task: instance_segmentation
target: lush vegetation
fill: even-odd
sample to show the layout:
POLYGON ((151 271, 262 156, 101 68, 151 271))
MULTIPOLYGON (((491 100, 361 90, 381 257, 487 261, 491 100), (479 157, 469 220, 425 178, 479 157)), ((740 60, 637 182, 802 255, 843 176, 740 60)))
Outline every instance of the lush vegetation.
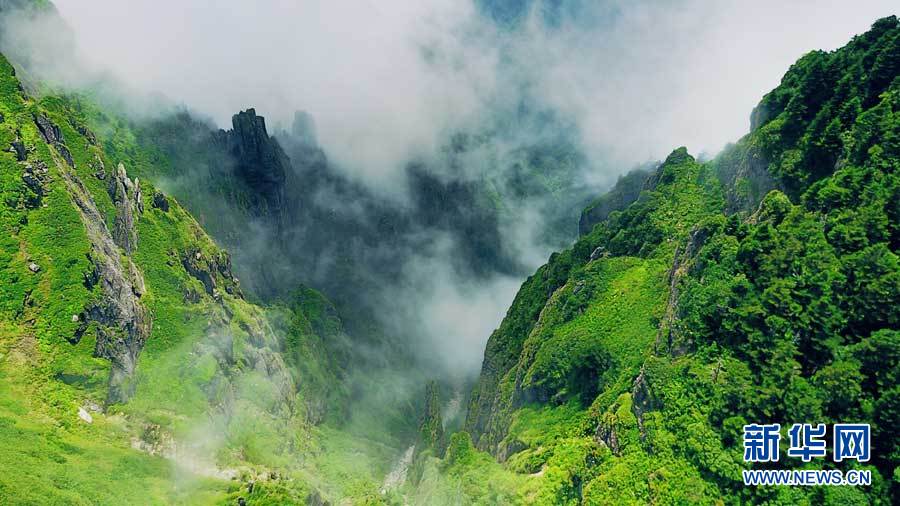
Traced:
MULTIPOLYGON (((552 258, 523 284, 505 318, 488 342, 482 374, 471 395, 465 428, 450 435, 441 419, 440 385, 429 384, 416 434, 414 406, 390 407, 390 384, 362 405, 357 384, 382 380, 346 367, 354 350, 336 307, 319 292, 303 286, 265 307, 245 300, 227 254, 180 204, 153 186, 178 175, 180 161, 156 143, 166 131, 139 130, 85 98, 46 91, 38 99, 24 93, 11 65, 0 56, 0 409, 0 498, 24 504, 213 503, 284 504, 346 499, 354 503, 593 504, 893 504, 900 498, 900 257, 900 22, 891 16, 835 52, 812 52, 798 61, 753 112, 751 132, 712 161, 700 163, 679 147, 660 164, 623 178, 618 188, 588 206, 579 241, 552 258), (134 395, 126 402, 108 402, 111 365, 98 350, 99 323, 84 316, 104 300, 91 253, 98 246, 75 195, 87 194, 106 231, 120 226, 121 204, 108 186, 120 163, 141 182, 135 193, 137 247, 116 251, 144 282, 138 297, 154 321, 134 375, 134 395), (741 426, 754 422, 864 422, 873 425, 874 458, 866 464, 782 459, 780 465, 811 468, 869 468, 876 480, 868 487, 743 487, 741 426), (417 439, 405 483, 383 485, 403 447, 417 439), (59 129, 53 141, 40 127, 44 119, 59 129), (361 408, 379 421, 351 418, 361 408)), ((483 181, 492 205, 502 208, 506 200, 549 191, 560 208, 574 164, 569 148, 522 154, 509 175, 483 181), (556 162, 565 170, 545 175, 540 168, 556 162)))
MULTIPOLYGON (((754 111, 752 132, 714 160, 700 165, 679 148, 643 183, 628 178, 619 184, 645 187, 637 200, 622 198, 630 190, 624 187, 589 207, 604 206, 603 218, 570 249, 555 256, 523 285, 504 322, 490 338, 481 379, 473 394, 467 426, 479 448, 492 452, 514 473, 544 473, 536 497, 547 503, 669 503, 888 504, 897 497, 896 470, 900 461, 896 372, 900 355, 900 264, 898 260, 900 136, 900 26, 894 17, 881 20, 837 52, 812 52, 796 63, 754 111), (741 427, 750 422, 831 423, 843 421, 872 423, 876 457, 866 465, 876 477, 871 487, 847 488, 743 487, 741 427)), ((836 466, 830 460, 806 464, 815 468, 836 466)), ((803 462, 782 458, 782 465, 799 466, 803 462)))
POLYGON ((378 487, 394 451, 388 434, 361 435, 314 425, 344 417, 347 404, 340 379, 346 337, 334 308, 319 292, 301 287, 284 302, 266 309, 243 300, 239 283, 230 276, 230 259, 180 205, 152 186, 155 157, 125 137, 117 137, 110 148, 86 126, 97 109, 84 97, 47 94, 36 100, 22 91, 12 66, 0 57, 0 142, 7 148, 0 152, 0 375, 0 498, 15 498, 15 504, 151 504, 235 502, 239 496, 263 505, 305 501, 308 496, 381 498, 378 487), (119 162, 140 178, 141 195, 134 194, 143 209, 136 221, 137 248, 119 254, 136 266, 145 283, 140 299, 152 315, 153 327, 140 355, 133 397, 125 404, 106 404, 110 362, 98 355, 93 321, 81 331, 87 309, 104 298, 99 286, 92 282, 92 238, 72 197, 73 184, 81 184, 105 221, 100 228, 113 229, 118 211, 107 187, 119 162), (58 128, 62 142, 46 143, 35 121, 44 116, 58 128), (47 167, 39 186, 26 176, 47 167))

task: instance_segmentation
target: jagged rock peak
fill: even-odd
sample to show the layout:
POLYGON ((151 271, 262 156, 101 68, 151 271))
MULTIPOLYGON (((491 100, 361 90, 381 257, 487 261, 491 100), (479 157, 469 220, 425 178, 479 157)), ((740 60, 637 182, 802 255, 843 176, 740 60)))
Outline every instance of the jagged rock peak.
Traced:
POLYGON ((232 117, 233 134, 235 152, 244 175, 250 182, 282 184, 286 176, 285 166, 286 156, 281 149, 276 140, 268 135, 264 117, 256 115, 255 109, 250 108, 245 111, 240 112, 232 117))
POLYGON ((281 215, 284 207, 284 188, 290 169, 290 161, 275 138, 269 136, 264 117, 257 115, 255 109, 250 108, 232 116, 233 129, 227 132, 220 131, 217 138, 235 158, 235 174, 243 180, 255 195, 253 205, 257 214, 281 215))

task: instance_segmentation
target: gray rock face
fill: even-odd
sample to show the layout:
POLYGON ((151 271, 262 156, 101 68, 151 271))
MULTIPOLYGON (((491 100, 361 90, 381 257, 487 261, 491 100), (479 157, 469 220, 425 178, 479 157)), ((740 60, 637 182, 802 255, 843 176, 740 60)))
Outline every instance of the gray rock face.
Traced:
POLYGON ((42 160, 37 160, 32 163, 24 163, 24 171, 21 177, 25 185, 33 194, 26 199, 26 207, 31 208, 35 208, 40 206, 43 198, 47 192, 47 185, 50 179, 48 169, 42 160))
POLYGON ((23 162, 27 160, 28 151, 23 142, 17 138, 14 142, 11 143, 11 150, 16 156, 17 161, 23 162))
POLYGON ((243 297, 239 282, 232 272, 231 258, 225 251, 217 256, 209 257, 204 255, 199 249, 191 249, 181 254, 181 263, 187 272, 202 283, 207 294, 216 297, 220 287, 230 294, 239 297, 243 297))
POLYGON ((697 228, 692 231, 686 243, 677 247, 672 265, 668 273, 667 280, 669 284, 669 296, 667 300, 665 312, 660 321, 654 346, 656 353, 667 353, 673 356, 683 355, 692 349, 693 344, 682 332, 679 312, 680 290, 681 282, 691 269, 696 255, 702 247, 709 235, 709 231, 703 228, 697 228))
POLYGON ((100 180, 105 180, 107 176, 105 165, 103 161, 99 156, 95 156, 95 160, 91 165, 92 170, 95 177, 100 180))
POLYGON ((134 387, 132 380, 138 358, 152 329, 152 317, 140 300, 144 287, 143 276, 129 258, 123 259, 114 240, 88 191, 77 177, 65 171, 60 171, 77 208, 91 244, 90 260, 94 267, 92 272, 85 277, 85 285, 92 289, 98 285, 102 295, 99 301, 85 308, 79 319, 82 323, 70 341, 77 343, 92 321, 96 324, 97 340, 94 355, 109 360, 111 364, 107 403, 119 403, 127 401, 133 395, 134 387))
POLYGON ((38 114, 34 116, 35 123, 38 128, 41 135, 45 141, 49 144, 63 143, 64 141, 59 127, 52 122, 49 118, 41 114, 38 114))
POLYGON ((40 134, 45 142, 55 147, 60 156, 65 160, 70 167, 75 167, 74 159, 66 145, 61 131, 58 126, 45 116, 37 113, 34 117, 35 123, 38 128, 40 134))
POLYGON ((254 203, 257 211, 263 214, 280 215, 283 211, 285 206, 284 187, 290 162, 277 141, 268 135, 264 117, 256 115, 255 109, 251 108, 232 116, 233 131, 219 131, 217 141, 224 144, 237 160, 236 171, 237 175, 246 182, 258 197, 258 201, 254 203))
POLYGON ((169 212, 169 202, 167 197, 160 191, 156 190, 153 195, 152 203, 153 207, 161 210, 164 212, 169 212))
POLYGON ((127 254, 131 254, 137 247, 138 238, 135 224, 138 216, 143 210, 141 202, 141 193, 139 183, 132 182, 128 177, 124 167, 120 162, 114 175, 110 177, 107 190, 116 207, 116 216, 114 224, 113 235, 116 244, 120 246, 127 254))
POLYGON ((595 438, 597 441, 602 443, 609 448, 614 455, 619 455, 621 450, 615 425, 606 420, 605 420, 599 424, 595 432, 595 438))
POLYGON ((635 415, 642 439, 646 436, 645 432, 643 414, 649 411, 653 411, 661 409, 661 404, 653 393, 650 385, 646 378, 643 367, 634 382, 632 393, 633 404, 632 405, 632 413, 635 415))
POLYGON ((717 176, 722 183, 726 193, 726 213, 747 212, 752 212, 768 192, 774 189, 785 189, 769 172, 769 164, 761 150, 751 146, 746 148, 738 147, 728 148, 720 157, 724 161, 718 165, 717 176))

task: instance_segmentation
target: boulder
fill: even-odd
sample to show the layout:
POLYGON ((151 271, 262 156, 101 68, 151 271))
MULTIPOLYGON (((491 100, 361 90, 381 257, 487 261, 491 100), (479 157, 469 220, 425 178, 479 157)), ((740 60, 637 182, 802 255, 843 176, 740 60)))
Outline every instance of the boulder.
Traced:
POLYGON ((169 202, 167 198, 163 193, 158 190, 155 190, 153 195, 152 202, 152 207, 159 209, 164 212, 169 212, 169 202))

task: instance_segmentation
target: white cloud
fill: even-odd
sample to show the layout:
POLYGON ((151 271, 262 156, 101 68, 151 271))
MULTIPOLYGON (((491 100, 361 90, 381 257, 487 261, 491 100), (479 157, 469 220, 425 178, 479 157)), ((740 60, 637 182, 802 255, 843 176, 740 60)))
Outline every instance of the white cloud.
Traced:
POLYGON ((790 2, 610 1, 591 8, 596 24, 566 23, 552 33, 534 27, 517 36, 495 33, 468 2, 437 0, 385 2, 340 0, 324 2, 296 1, 240 2, 236 1, 56 0, 60 11, 72 26, 84 55, 99 66, 108 68, 138 90, 157 91, 210 115, 224 126, 235 111, 252 105, 273 121, 288 121, 296 108, 310 111, 315 117, 328 155, 363 176, 395 172, 410 154, 431 151, 448 129, 477 122, 482 111, 516 93, 514 81, 531 83, 531 91, 578 120, 586 150, 598 161, 612 160, 618 173, 629 163, 662 157, 675 146, 686 145, 694 152, 713 152, 747 132, 750 109, 800 55, 815 48, 833 49, 846 43, 853 34, 865 31, 874 20, 898 10, 891 1, 836 2, 802 1, 790 2), (497 69, 499 47, 505 47, 514 64, 497 69), (422 58, 427 49, 431 63, 422 58))

